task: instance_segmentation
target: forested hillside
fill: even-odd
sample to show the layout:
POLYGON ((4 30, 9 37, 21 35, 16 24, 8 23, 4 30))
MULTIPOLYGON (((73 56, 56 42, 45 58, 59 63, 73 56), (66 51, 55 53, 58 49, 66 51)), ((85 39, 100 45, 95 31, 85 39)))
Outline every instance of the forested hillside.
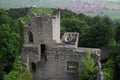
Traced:
POLYGON ((21 21, 28 20, 30 15, 32 12, 39 13, 46 12, 52 15, 56 13, 58 11, 60 11, 61 15, 61 34, 62 36, 64 32, 79 32, 80 36, 79 45, 81 47, 83 47, 100 48, 104 46, 109 48, 109 56, 107 60, 102 63, 102 69, 104 76, 104 80, 119 80, 120 78, 120 54, 120 21, 115 21, 117 22, 112 21, 109 17, 105 16, 100 16, 98 15, 94 17, 86 16, 86 15, 81 13, 77 14, 69 10, 65 9, 64 10, 60 9, 56 9, 52 8, 53 9, 45 8, 19 8, 17 9, 10 9, 8 10, 0 9, 0 65, 1 63, 0 70, 0 80, 32 80, 32 76, 30 72, 23 68, 21 71, 20 54, 21 49, 23 42, 23 26, 21 22, 21 21), (25 77, 25 78, 23 77, 24 75, 25 77))
POLYGON ((55 8, 68 9, 78 13, 82 13, 81 12, 86 14, 90 16, 92 16, 99 15, 97 14, 104 16, 102 15, 106 15, 112 18, 113 19, 120 19, 120 1, 118 0, 10 0, 12 1, 6 0, 0 0, 0 7, 7 9, 14 8, 18 8, 31 7, 29 6, 36 7, 40 7, 55 8))
MULTIPOLYGON (((20 14, 16 14, 20 12, 20 10, 24 10, 22 9, 14 9, 16 10, 12 9, 17 13, 14 13, 10 14, 10 12, 9 13, 3 9, 0 9, 0 80, 30 80, 32 79, 32 76, 29 75, 31 75, 28 71, 28 70, 23 68, 21 71, 21 62, 20 53, 23 41, 22 34, 23 36, 23 25, 22 25, 20 17, 23 17, 23 15, 17 16, 20 14), (23 76, 27 78, 29 79, 22 79, 23 77, 23 76), (29 78, 31 77, 31 79, 29 78)), ((8 10, 10 11, 11 11, 12 10, 8 10)))

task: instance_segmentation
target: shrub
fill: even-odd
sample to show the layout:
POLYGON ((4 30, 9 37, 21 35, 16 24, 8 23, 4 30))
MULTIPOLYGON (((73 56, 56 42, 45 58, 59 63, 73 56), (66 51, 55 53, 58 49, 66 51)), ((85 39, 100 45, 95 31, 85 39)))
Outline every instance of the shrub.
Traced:
POLYGON ((113 58, 109 58, 107 62, 104 64, 103 65, 103 70, 102 68, 104 79, 105 80, 114 80, 115 74, 115 69, 114 71, 115 67, 115 63, 113 58))
POLYGON ((20 73, 19 74, 16 79, 17 80, 33 80, 33 76, 32 76, 31 72, 29 72, 27 68, 23 68, 23 71, 20 73))
POLYGON ((89 52, 87 52, 87 54, 84 58, 83 56, 81 60, 83 64, 83 65, 84 66, 80 67, 79 72, 80 76, 80 80, 94 80, 95 77, 97 73, 97 66, 96 66, 94 61, 91 56, 89 52))
POLYGON ((32 78, 32 74, 28 71, 28 69, 25 68, 25 66, 21 72, 21 63, 20 58, 21 57, 17 56, 14 63, 13 64, 13 70, 7 75, 6 75, 4 80, 32 80, 33 76, 32 78))

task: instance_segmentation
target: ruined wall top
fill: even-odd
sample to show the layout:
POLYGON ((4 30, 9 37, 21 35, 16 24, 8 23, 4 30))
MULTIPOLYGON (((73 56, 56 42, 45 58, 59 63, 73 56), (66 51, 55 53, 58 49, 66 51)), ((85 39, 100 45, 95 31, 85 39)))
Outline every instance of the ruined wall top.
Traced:
POLYGON ((32 21, 35 22, 43 20, 47 21, 49 19, 55 19, 59 18, 60 14, 59 13, 54 15, 51 15, 47 13, 43 13, 39 14, 35 13, 32 13, 31 16, 32 21))
POLYGON ((27 43, 31 43, 31 42, 35 44, 36 42, 36 44, 41 43, 49 43, 53 42, 53 40, 57 42, 58 44, 60 41, 60 15, 59 13, 55 15, 50 15, 46 13, 39 14, 33 13, 32 13, 29 20, 23 23, 24 25, 24 42, 27 43))
POLYGON ((78 47, 79 35, 79 33, 77 32, 65 32, 61 40, 61 43, 68 45, 72 45, 78 47))

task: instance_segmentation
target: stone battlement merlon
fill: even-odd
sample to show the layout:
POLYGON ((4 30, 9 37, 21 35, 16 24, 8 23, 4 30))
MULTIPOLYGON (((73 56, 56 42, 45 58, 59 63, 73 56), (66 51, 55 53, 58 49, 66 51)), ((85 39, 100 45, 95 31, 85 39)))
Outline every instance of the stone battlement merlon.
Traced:
POLYGON ((45 21, 53 18, 49 15, 50 14, 44 13, 39 14, 33 13, 31 15, 31 20, 30 18, 31 22, 37 23, 35 22, 45 21))
POLYGON ((44 16, 49 17, 55 19, 60 18, 60 11, 59 13, 52 15, 51 15, 47 13, 40 13, 42 14, 33 13, 32 12, 31 17, 43 17, 44 16))
POLYGON ((39 17, 44 16, 49 16, 49 17, 51 16, 47 13, 43 13, 39 14, 35 13, 32 13, 31 16, 39 17))
POLYGON ((24 21, 22 22, 25 26, 26 27, 30 27, 33 22, 35 23, 39 23, 40 21, 44 21, 45 19, 45 21, 50 19, 51 21, 54 20, 58 20, 56 19, 60 20, 60 13, 60 12, 53 15, 51 15, 47 13, 43 13, 39 14, 35 13, 31 13, 31 16, 29 20, 28 21, 24 21))
POLYGON ((52 18, 55 19, 60 19, 60 10, 59 12, 53 15, 52 18))

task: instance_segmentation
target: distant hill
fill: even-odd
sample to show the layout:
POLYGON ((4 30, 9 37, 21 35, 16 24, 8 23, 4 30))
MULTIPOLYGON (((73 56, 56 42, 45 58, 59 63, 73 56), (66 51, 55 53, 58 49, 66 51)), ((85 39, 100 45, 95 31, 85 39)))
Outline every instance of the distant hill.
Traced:
POLYGON ((91 16, 98 15, 98 14, 101 15, 107 15, 111 17, 113 19, 119 19, 120 17, 120 1, 116 0, 0 0, 0 7, 7 9, 12 8, 28 7, 32 6, 33 7, 44 7, 57 8, 61 8, 65 9, 63 8, 69 9, 75 12, 82 13, 84 13, 91 16))

